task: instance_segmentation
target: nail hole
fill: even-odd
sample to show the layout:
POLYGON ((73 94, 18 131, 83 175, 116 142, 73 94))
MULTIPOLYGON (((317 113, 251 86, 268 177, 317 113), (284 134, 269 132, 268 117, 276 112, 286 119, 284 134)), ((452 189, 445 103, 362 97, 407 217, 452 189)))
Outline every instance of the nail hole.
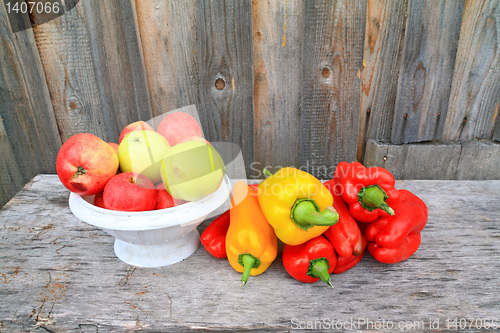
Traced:
POLYGON ((216 89, 220 90, 224 89, 225 85, 225 83, 223 79, 222 78, 218 78, 215 82, 215 85, 216 89))

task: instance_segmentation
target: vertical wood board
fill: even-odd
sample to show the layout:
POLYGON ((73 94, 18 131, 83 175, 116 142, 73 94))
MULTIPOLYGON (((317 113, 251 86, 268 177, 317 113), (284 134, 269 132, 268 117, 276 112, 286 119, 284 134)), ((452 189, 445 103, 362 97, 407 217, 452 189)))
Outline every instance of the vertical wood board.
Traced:
POLYGON ((409 0, 408 15, 404 44, 403 56, 401 64, 391 138, 393 143, 403 143, 416 142, 439 139, 443 130, 445 118, 451 87, 451 83, 457 50, 462 16, 464 4, 464 0, 441 0, 437 1, 417 0, 409 0))
POLYGON ((408 1, 393 0, 389 1, 381 0, 369 0, 367 6, 367 15, 365 39, 364 44, 362 83, 360 98, 360 105, 357 159, 362 162, 367 139, 390 139, 397 91, 397 86, 405 32, 406 20, 406 13, 408 5, 408 1))
POLYGON ((255 123, 255 164, 250 171, 250 177, 262 177, 261 171, 265 167, 271 170, 286 166, 299 166, 300 138, 300 120, 302 89, 302 46, 304 29, 303 14, 303 3, 298 1, 279 0, 270 2, 264 1, 253 1, 252 6, 253 46, 253 87, 254 95, 253 99, 255 123))
POLYGON ((167 112, 183 107, 194 104, 200 109, 199 87, 200 77, 198 59, 200 54, 197 27, 197 1, 188 1, 176 0, 172 1, 150 0, 139 0, 135 1, 149 89, 153 116, 157 117, 167 112))
MULTIPOLYGON (((134 9, 130 1, 105 2, 88 0, 79 2, 62 16, 38 26, 33 29, 44 68, 62 140, 66 140, 74 134, 85 132, 94 134, 106 141, 117 141, 122 128, 127 124, 137 120, 151 117, 150 103, 144 73, 144 68, 136 25, 134 9)), ((65 1, 68 6, 72 1, 65 1)), ((35 22, 38 18, 33 14, 35 22)))
POLYGON ((197 29, 199 36, 199 46, 198 59, 200 80, 199 85, 199 94, 200 102, 199 112, 205 135, 209 141, 226 141, 240 145, 247 171, 254 160, 254 128, 252 68, 253 64, 252 49, 252 13, 250 0, 240 1, 199 1, 197 3, 197 29))
POLYGON ((304 19, 305 24, 303 76, 303 98, 301 112, 301 137, 302 143, 301 166, 319 178, 326 179, 334 173, 332 167, 342 160, 355 161, 357 144, 362 62, 366 15, 366 1, 317 1, 305 2, 304 19))
POLYGON ((500 140, 500 123, 498 119, 498 106, 500 102, 500 5, 498 1, 492 0, 479 0, 477 1, 468 1, 465 6, 458 53, 455 68, 448 112, 442 139, 447 140, 472 140, 476 138, 500 140))
POLYGON ((4 126, 3 120, 0 117, 0 154, 2 157, 2 161, 0 164, 0 208, 12 198, 24 185, 23 178, 20 172, 20 169, 16 162, 15 156, 4 126))
MULTIPOLYGON (((33 35, 32 30, 23 30, 13 33, 7 17, 6 9, 3 2, 0 6, 0 114, 5 131, 2 135, 3 145, 10 147, 12 154, 2 155, 5 165, 17 165, 18 170, 12 170, 12 176, 16 179, 15 183, 19 185, 18 172, 21 178, 22 186, 38 173, 54 173, 57 153, 61 143, 43 70, 33 35), (8 161, 13 155, 14 161, 8 161)), ((17 18, 24 21, 25 25, 30 25, 28 16, 21 13, 17 18)), ((2 182, 1 186, 11 186, 2 182)))

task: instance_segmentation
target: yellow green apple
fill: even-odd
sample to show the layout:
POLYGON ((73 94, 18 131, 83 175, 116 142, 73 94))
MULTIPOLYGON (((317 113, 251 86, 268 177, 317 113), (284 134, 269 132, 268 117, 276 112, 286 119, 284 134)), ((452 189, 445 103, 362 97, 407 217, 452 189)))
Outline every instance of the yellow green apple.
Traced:
POLYGON ((223 160, 218 152, 209 144, 196 140, 181 142, 168 150, 167 155, 161 162, 161 177, 165 187, 173 198, 190 201, 195 201, 217 190, 223 179, 225 169, 223 160))
POLYGON ((136 130, 129 133, 120 143, 118 149, 118 155, 120 163, 120 170, 123 172, 130 172, 139 173, 150 179, 153 183, 157 183, 161 181, 161 160, 166 157, 170 146, 167 140, 161 135, 153 131, 147 130, 136 130))

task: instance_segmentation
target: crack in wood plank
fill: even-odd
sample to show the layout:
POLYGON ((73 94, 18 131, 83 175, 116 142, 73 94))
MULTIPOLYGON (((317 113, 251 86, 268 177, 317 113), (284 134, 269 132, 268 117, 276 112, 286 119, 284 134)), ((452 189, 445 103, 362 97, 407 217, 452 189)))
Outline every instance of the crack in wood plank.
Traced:
POLYGON ((136 269, 136 267, 131 266, 128 270, 126 276, 123 277, 118 283, 119 286, 124 286, 128 284, 129 280, 135 271, 136 269))

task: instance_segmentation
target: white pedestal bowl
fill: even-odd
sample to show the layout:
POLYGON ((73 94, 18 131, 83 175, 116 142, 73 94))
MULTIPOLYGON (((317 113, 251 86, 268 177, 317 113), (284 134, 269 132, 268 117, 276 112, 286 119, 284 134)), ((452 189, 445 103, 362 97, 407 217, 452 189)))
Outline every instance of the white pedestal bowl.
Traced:
POLYGON ((124 262, 134 266, 143 267, 158 267, 167 266, 185 259, 192 255, 198 247, 200 236, 196 228, 203 222, 208 215, 225 204, 229 208, 229 199, 231 188, 229 179, 226 176, 217 191, 195 202, 189 202, 178 206, 160 210, 137 212, 114 211, 101 208, 93 205, 94 196, 81 196, 71 192, 69 199, 69 206, 73 214, 81 220, 94 226, 101 228, 107 233, 115 237, 114 250, 117 257, 124 262))

